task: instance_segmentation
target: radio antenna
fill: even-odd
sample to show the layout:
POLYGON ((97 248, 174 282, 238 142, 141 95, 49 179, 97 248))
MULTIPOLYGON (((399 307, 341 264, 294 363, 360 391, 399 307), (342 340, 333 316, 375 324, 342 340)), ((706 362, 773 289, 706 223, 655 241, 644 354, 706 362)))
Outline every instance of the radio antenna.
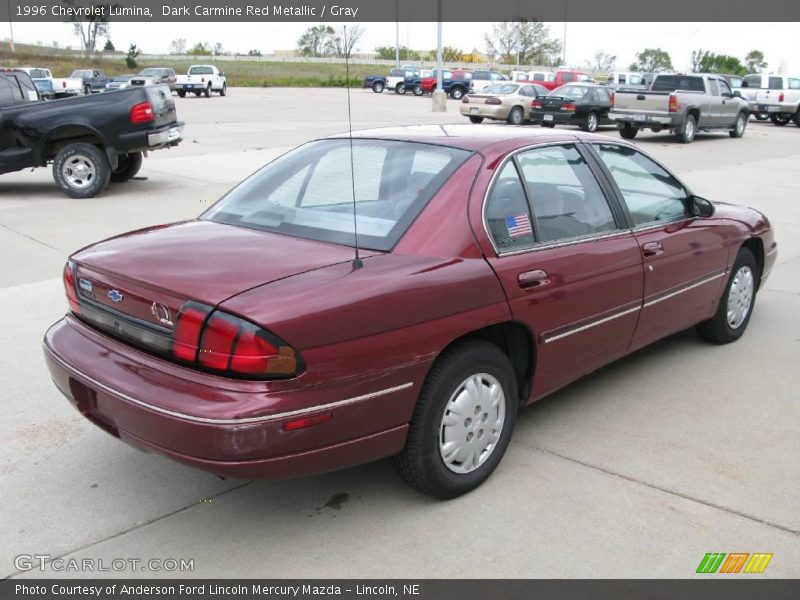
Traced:
POLYGON ((352 265, 353 270, 363 268, 363 262, 360 258, 359 253, 357 223, 357 209, 355 185, 354 164, 352 126, 350 90, 349 65, 349 41, 347 37, 347 29, 345 24, 344 27, 343 41, 346 69, 346 79, 347 101, 349 142, 350 150, 351 176, 353 207, 354 241, 355 256, 352 265))

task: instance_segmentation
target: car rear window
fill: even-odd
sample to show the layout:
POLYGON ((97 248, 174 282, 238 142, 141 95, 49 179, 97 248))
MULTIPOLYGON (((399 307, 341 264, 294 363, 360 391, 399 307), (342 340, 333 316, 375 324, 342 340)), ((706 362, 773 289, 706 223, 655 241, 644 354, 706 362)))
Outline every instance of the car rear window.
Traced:
POLYGON ((517 84, 506 84, 492 84, 486 87, 483 93, 490 94, 510 94, 514 93, 521 87, 517 84))
POLYGON ((659 91, 672 92, 678 90, 705 92, 703 77, 674 75, 659 75, 655 80, 650 91, 659 91))
POLYGON ((213 69, 209 66, 199 66, 195 67, 191 67, 188 73, 190 75, 194 75, 213 74, 213 69))
POLYGON ((760 89, 761 85, 762 77, 761 75, 749 75, 744 78, 743 87, 760 89))
POLYGON ((548 95, 555 97, 565 97, 573 99, 581 99, 588 95, 591 89, 582 85, 565 85, 555 89, 548 95))
POLYGON ((359 247, 389 252, 438 189, 472 153, 466 150, 420 143, 388 140, 354 139, 351 147, 348 138, 338 138, 312 142, 294 150, 269 164, 235 188, 201 217, 202 219, 337 244, 354 246, 354 195, 359 247))

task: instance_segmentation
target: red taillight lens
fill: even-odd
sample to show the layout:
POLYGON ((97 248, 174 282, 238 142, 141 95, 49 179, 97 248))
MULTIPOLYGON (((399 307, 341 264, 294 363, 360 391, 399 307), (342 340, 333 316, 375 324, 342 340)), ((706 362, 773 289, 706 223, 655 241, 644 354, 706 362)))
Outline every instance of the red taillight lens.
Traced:
POLYGON ((208 309, 204 307, 189 305, 185 305, 182 309, 178 316, 173 339, 172 351, 174 356, 184 361, 193 362, 196 360, 202 327, 208 314, 208 309))
POLYGON ((66 295, 68 300, 69 306, 71 311, 77 314, 80 314, 80 305, 75 284, 75 272, 74 264, 68 261, 64 268, 63 276, 66 295))
POLYGON ((209 320, 204 330, 199 355, 199 364, 210 369, 223 371, 227 369, 230 361, 233 348, 239 331, 235 323, 230 322, 218 313, 209 320))
POLYGON ((677 99, 677 97, 675 94, 671 94, 669 97, 668 111, 671 113, 677 112, 679 107, 677 99))
POLYGON ((485 104, 490 105, 498 105, 502 104, 501 100, 497 98, 488 98, 485 102, 485 104))
POLYGON ((783 92, 782 91, 779 95, 778 100, 780 102, 784 102, 785 96, 783 92))
POLYGON ((531 103, 531 107, 537 109, 541 109, 543 105, 542 104, 540 101, 536 100, 535 100, 531 103))
POLYGON ((67 86, 66 81, 62 81, 62 88, 66 88, 67 86))
POLYGON ((575 112, 576 110, 576 105, 573 103, 567 103, 563 105, 562 104, 561 110, 564 111, 571 112, 575 112))
POLYGON ((133 124, 149 123, 155 120, 155 116, 152 105, 149 101, 132 106, 130 114, 130 122, 133 124))
POLYGON ((201 83, 204 83, 205 82, 205 78, 203 77, 201 77, 201 83))
POLYGON ((306 428, 331 421, 333 418, 333 413, 325 413, 295 420, 284 423, 283 428, 286 431, 292 431, 306 428))
POLYGON ((615 104, 615 92, 611 91, 610 94, 610 105, 613 107, 615 104))

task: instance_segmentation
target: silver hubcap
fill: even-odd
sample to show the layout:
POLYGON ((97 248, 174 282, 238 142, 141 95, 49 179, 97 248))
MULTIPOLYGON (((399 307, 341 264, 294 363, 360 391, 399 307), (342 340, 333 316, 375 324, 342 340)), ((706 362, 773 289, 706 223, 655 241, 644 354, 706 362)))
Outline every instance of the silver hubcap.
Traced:
POLYGON ((597 127, 597 118, 594 114, 590 114, 588 120, 588 128, 590 131, 594 131, 597 127))
POLYGON ((740 116, 737 122, 736 129, 738 134, 741 135, 743 131, 745 126, 745 122, 744 118, 740 116))
POLYGON ((754 285, 754 279, 752 270, 747 266, 743 266, 736 273, 731 283, 727 303, 727 321, 729 326, 733 329, 738 329, 742 324, 749 313, 752 304, 754 285))
POLYGON ((514 110, 512 114, 512 121, 516 124, 520 123, 522 119, 522 113, 518 110, 514 110))
POLYGON ((80 188, 85 188, 89 186, 94 182, 96 175, 96 169, 94 164, 90 158, 80 154, 71 156, 63 165, 61 171, 63 177, 71 187, 80 188))
POLYGON ((450 471, 460 474, 470 473, 483 465, 492 453, 502 432, 505 416, 505 397, 501 384, 494 376, 484 373, 469 376, 460 384, 447 403, 440 426, 439 435, 440 454, 445 465, 450 471))
POLYGON ((686 122, 685 129, 685 135, 687 139, 691 139, 693 137, 694 133, 694 127, 693 122, 689 120, 689 121, 686 122))

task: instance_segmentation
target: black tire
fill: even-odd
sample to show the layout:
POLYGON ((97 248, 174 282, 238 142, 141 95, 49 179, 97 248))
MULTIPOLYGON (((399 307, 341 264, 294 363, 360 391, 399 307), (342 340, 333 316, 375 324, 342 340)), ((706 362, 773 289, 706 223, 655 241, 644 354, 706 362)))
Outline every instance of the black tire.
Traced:
POLYGON ((84 88, 84 94, 87 95, 91 95, 92 93, 92 89, 90 85, 85 85, 84 88))
POLYGON ((372 91, 375 93, 379 93, 379 94, 383 92, 385 88, 385 84, 381 81, 375 81, 372 86, 372 91))
POLYGON ((200 97, 202 92, 200 91, 195 91, 194 94, 196 97, 200 97))
POLYGON ((453 99, 457 100, 461 100, 464 95, 464 89, 460 86, 455 86, 450 89, 450 95, 453 99))
POLYGON ((185 98, 186 96, 186 91, 184 90, 178 90, 178 92, 177 93, 180 98, 185 98))
POLYGON ((414 86, 412 91, 415 96, 421 96, 424 94, 424 90, 422 88, 420 84, 418 84, 414 86))
POLYGON ((790 122, 791 118, 790 116, 783 113, 778 113, 770 115, 770 120, 774 125, 779 126, 784 126, 790 122))
POLYGON ((768 113, 754 113, 756 120, 761 121, 765 121, 769 119, 769 117, 768 113))
POLYGON ((597 112, 591 111, 582 121, 580 125, 580 129, 584 131, 593 133, 596 132, 599 126, 599 118, 597 112))
POLYGON ((395 87, 394 92, 399 95, 404 95, 406 92, 405 86, 403 83, 398 83, 395 87))
MULTIPOLYGON (((395 465, 405 481, 420 492, 442 499, 457 497, 477 487, 488 478, 501 460, 510 440, 518 407, 516 382, 514 372, 508 357, 495 345, 482 341, 471 341, 455 347, 440 356, 429 373, 423 385, 412 417, 405 447, 395 459, 395 465), (498 438, 482 463, 469 472, 457 474, 447 466, 441 454, 440 443, 446 408, 471 377, 488 375, 499 383, 503 393, 504 416, 498 438)), ((481 452, 480 441, 485 434, 482 425, 490 412, 498 414, 489 407, 486 414, 479 416, 487 408, 478 406, 472 417, 465 418, 463 427, 466 431, 464 443, 458 440, 464 450, 473 450, 466 458, 471 459, 476 449, 481 452)), ((458 466, 458 461, 453 459, 452 464, 458 466)), ((480 381, 489 382, 484 376, 480 381)))
POLYGON ((696 119, 693 114, 688 114, 681 125, 676 131, 676 138, 681 143, 687 144, 692 142, 696 134, 696 119))
POLYGON ((138 173, 142 165, 144 155, 140 152, 122 153, 118 158, 118 164, 117 168, 111 172, 110 181, 117 183, 128 181, 138 173))
POLYGON ((752 252, 746 248, 742 248, 739 252, 715 314, 712 318, 699 324, 697 328, 699 335, 707 341, 718 344, 726 344, 737 340, 742 336, 748 324, 754 308, 760 274, 757 267, 757 262, 752 252), (731 325, 728 318, 729 300, 732 289, 736 284, 738 276, 740 284, 746 274, 742 269, 749 269, 752 285, 752 291, 748 300, 747 311, 743 318, 731 325))
POLYGON ((555 123, 549 122, 544 122, 540 123, 541 127, 552 128, 556 127, 555 126, 555 123))
POLYGON ((620 128, 619 127, 619 132, 620 136, 624 139, 634 139, 638 133, 639 129, 628 124, 626 124, 620 128))
POLYGON ((478 124, 482 123, 484 119, 484 117, 478 116, 469 116, 469 120, 473 123, 478 124))
POLYGON ((507 123, 513 125, 521 125, 524 121, 524 113, 521 107, 517 106, 512 108, 507 118, 507 123))
POLYGON ((105 152, 93 145, 86 143, 72 143, 61 149, 56 156, 53 165, 53 176, 56 183, 67 195, 73 198, 91 198, 103 191, 108 185, 111 174, 111 169, 105 152), (70 175, 69 172, 76 173, 81 166, 90 167, 92 173, 87 172, 84 178, 79 175, 70 175))
POLYGON ((206 98, 210 98, 211 96, 212 87, 210 82, 207 87, 205 89, 203 93, 206 98))
POLYGON ((731 138, 740 138, 744 135, 746 127, 748 120, 748 115, 745 113, 739 113, 734 128, 728 132, 731 138))
POLYGON ((794 114, 793 119, 794 122, 797 127, 800 127, 800 110, 799 110, 794 114))
POLYGON ((225 81, 220 91, 219 92, 220 96, 223 97, 227 95, 227 85, 225 81))

